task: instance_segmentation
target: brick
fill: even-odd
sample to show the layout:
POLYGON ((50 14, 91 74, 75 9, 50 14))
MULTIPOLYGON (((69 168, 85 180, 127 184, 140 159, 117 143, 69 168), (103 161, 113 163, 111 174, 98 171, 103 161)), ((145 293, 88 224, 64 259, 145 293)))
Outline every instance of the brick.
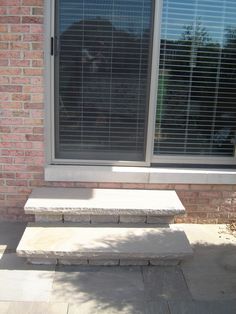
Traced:
POLYGON ((12 158, 8 157, 0 157, 0 164, 12 164, 13 160, 12 158))
POLYGON ((0 66, 8 66, 9 63, 8 60, 4 59, 6 60, 0 59, 0 66))
MULTIPOLYGON (((16 58, 14 59, 20 58, 20 52, 16 51, 15 51, 3 50, 5 51, 0 51, 0 58, 4 58, 2 59, 9 58, 16 58)), ((1 70, 1 74, 3 74, 2 72, 1 70)), ((15 69, 17 69, 16 67, 15 69)))
MULTIPOLYGON (((6 8, 0 7, 0 15, 5 16, 3 15, 7 15, 7 9, 6 8)), ((1 29, 1 28, 0 27, 0 29, 1 29)))
MULTIPOLYGON (((0 68, 0 71, 1 75, 20 75, 22 72, 23 71, 19 68, 0 68)), ((1 57, 1 52, 0 55, 1 57)))
POLYGON ((12 33, 29 33, 30 31, 30 25, 24 25, 18 24, 16 25, 11 25, 11 27, 10 28, 12 33))
POLYGON ((31 26, 30 24, 30 29, 31 33, 43 33, 44 29, 43 30, 43 25, 37 24, 32 24, 31 26))
POLYGON ((12 94, 12 100, 19 101, 29 101, 31 98, 32 97, 28 94, 12 94))
POLYGON ((14 84, 18 84, 25 85, 30 83, 31 82, 30 78, 26 77, 11 77, 11 83, 14 84))
POLYGON ((21 35, 17 34, 13 34, 7 33, 9 34, 1 34, 0 37, 0 41, 20 41, 22 37, 21 35))
POLYGON ((43 51, 28 51, 24 52, 24 58, 29 59, 34 59, 32 60, 40 59, 40 61, 43 57, 43 51))
POLYGON ((42 60, 32 60, 32 66, 35 67, 43 67, 44 65, 44 61, 42 60))
POLYGON ((32 174, 28 173, 16 173, 16 179, 32 179, 32 174))
POLYGON ((7 93, 0 93, 0 99, 1 101, 5 101, 9 100, 10 96, 9 98, 10 95, 7 93))
POLYGON ((26 50, 30 49, 30 45, 29 43, 17 42, 14 42, 10 43, 11 50, 26 50))
POLYGON ((9 77, 0 77, 0 84, 8 84, 10 80, 9 77))
POLYGON ((27 6, 41 6, 39 7, 43 6, 44 0, 22 0, 22 5, 27 6))
POLYGON ((18 16, 0 16, 0 23, 3 24, 15 24, 20 23, 20 17, 18 16))
POLYGON ((11 132, 11 128, 7 126, 0 126, 0 133, 10 133, 11 132))
POLYGON ((24 106, 25 109, 43 109, 44 106, 43 103, 38 103, 32 102, 34 103, 25 103, 24 106))
POLYGON ((17 6, 21 5, 21 0, 0 0, 0 6, 17 6))
POLYGON ((33 134, 44 134, 44 128, 40 127, 34 127, 33 130, 33 134))
POLYGON ((16 16, 23 15, 29 15, 31 10, 30 9, 29 7, 25 7, 19 6, 20 7, 14 6, 16 7, 9 7, 8 10, 8 14, 11 15, 18 15, 16 16))
POLYGON ((1 120, 1 124, 4 125, 22 125, 23 121, 22 118, 2 118, 1 120))
POLYGON ((25 153, 23 152, 25 151, 13 149, 2 149, 2 155, 5 156, 24 156, 25 153))
POLYGON ((41 86, 35 86, 29 85, 31 86, 24 86, 23 91, 25 93, 43 93, 43 87, 41 86))
POLYGON ((25 67, 31 66, 30 65, 30 60, 10 60, 10 66, 25 67))
POLYGON ((24 139, 24 135, 11 133, 12 134, 4 134, 0 135, 0 140, 3 141, 23 141, 24 139))
POLYGON ((0 85, 0 92, 21 92, 22 90, 22 86, 18 85, 0 85))
POLYGON ((0 42, 0 50, 8 50, 9 48, 9 44, 5 42, 0 42))
POLYGON ((44 139, 45 138, 41 135, 33 135, 27 134, 26 136, 26 140, 29 141, 43 141, 44 139))
MULTIPOLYGON (((22 104, 19 102, 15 102, 11 101, 13 102, 4 102, 0 103, 0 108, 7 108, 9 110, 16 109, 20 109, 22 108, 22 104)), ((0 99, 1 97, 1 92, 0 94, 0 99)))
POLYGON ((15 133, 24 133, 22 134, 28 133, 32 133, 33 131, 33 127, 23 127, 19 126, 21 127, 12 127, 12 132, 15 133))
MULTIPOLYGON (((41 24, 43 23, 43 19, 42 17, 28 16, 23 16, 22 19, 22 23, 25 24, 41 24)), ((16 23, 18 22, 13 22, 16 23)), ((0 21, 1 23, 1 19, 0 21)))
POLYGON ((28 184, 27 180, 6 180, 6 184, 10 186, 27 186, 28 184))
POLYGON ((32 42, 31 44, 32 50, 33 50, 36 51, 34 50, 42 51, 43 49, 43 43, 39 42, 32 42))
POLYGON ((25 34, 23 37, 23 41, 28 42, 36 42, 41 41, 39 42, 43 41, 43 35, 41 34, 25 34))
POLYGON ((38 16, 43 15, 43 8, 42 8, 34 7, 36 8, 32 8, 32 14, 35 15, 40 15, 38 16))
POLYGON ((34 68, 30 68, 28 69, 23 69, 24 75, 29 76, 41 76, 43 75, 43 71, 42 69, 34 68))
POLYGON ((131 183, 123 183, 122 186, 123 188, 128 189, 144 189, 145 187, 145 185, 143 184, 138 184, 140 183, 135 184, 131 183))
POLYGON ((98 186, 100 188, 107 188, 114 189, 118 189, 122 187, 122 184, 120 183, 115 183, 109 182, 111 183, 99 183, 98 186))

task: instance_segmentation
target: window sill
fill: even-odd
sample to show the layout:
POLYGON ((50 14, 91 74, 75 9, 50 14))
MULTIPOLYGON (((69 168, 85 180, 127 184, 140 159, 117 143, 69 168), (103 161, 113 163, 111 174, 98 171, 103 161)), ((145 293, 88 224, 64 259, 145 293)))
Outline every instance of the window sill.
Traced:
POLYGON ((48 181, 95 182, 113 182, 136 183, 158 183, 163 184, 167 183, 182 184, 236 184, 236 170, 208 169, 190 169, 158 168, 136 167, 99 166, 82 166, 60 165, 47 165, 45 168, 45 180, 48 181))

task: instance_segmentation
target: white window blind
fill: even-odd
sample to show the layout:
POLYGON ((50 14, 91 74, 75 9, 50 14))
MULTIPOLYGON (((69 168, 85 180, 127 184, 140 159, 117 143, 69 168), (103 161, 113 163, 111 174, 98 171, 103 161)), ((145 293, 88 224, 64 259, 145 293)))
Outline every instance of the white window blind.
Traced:
POLYGON ((163 0, 160 59, 159 82, 157 106, 154 155, 210 156, 225 157, 234 156, 235 149, 236 113, 236 1, 230 0, 163 0))
POLYGON ((98 160, 144 160, 145 152, 147 107, 149 94, 149 64, 152 18, 152 0, 106 0, 102 1, 96 0, 59 0, 56 6, 56 35, 59 48, 55 56, 55 126, 56 142, 55 146, 56 158, 98 160))

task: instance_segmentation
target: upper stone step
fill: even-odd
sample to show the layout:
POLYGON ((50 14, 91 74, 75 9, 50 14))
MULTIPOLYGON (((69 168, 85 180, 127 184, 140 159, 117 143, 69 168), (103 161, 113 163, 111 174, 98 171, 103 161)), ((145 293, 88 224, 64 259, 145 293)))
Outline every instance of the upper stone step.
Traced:
POLYGON ((187 257, 191 256, 193 252, 188 240, 184 232, 180 230, 174 230, 170 228, 139 228, 128 226, 124 227, 106 226, 100 226, 92 227, 88 226, 80 227, 76 224, 57 223, 40 223, 29 223, 19 244, 17 250, 19 256, 26 257, 32 261, 45 263, 48 260, 54 263, 58 263, 78 264, 82 263, 89 264, 111 264, 113 263, 122 265, 133 264, 160 264, 160 262, 179 262, 187 257))
POLYGON ((27 214, 50 215, 54 214, 81 215, 139 215, 162 216, 172 216, 185 213, 185 209, 175 191, 171 190, 145 190, 123 189, 100 189, 78 188, 35 188, 31 194, 25 205, 25 211, 27 214))

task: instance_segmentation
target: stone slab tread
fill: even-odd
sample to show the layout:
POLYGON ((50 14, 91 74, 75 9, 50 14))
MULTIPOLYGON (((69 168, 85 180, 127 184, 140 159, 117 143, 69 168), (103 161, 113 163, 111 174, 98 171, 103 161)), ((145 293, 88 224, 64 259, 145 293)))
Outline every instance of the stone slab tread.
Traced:
POLYGON ((145 190, 123 189, 100 189, 78 188, 45 188, 35 188, 26 203, 24 209, 27 214, 54 215, 107 215, 129 215, 172 216, 185 213, 185 209, 178 196, 174 190, 145 190))
POLYGON ((186 258, 192 255, 192 249, 184 232, 167 228, 157 228, 115 227, 79 227, 75 224, 49 223, 29 223, 17 248, 17 255, 29 258, 59 259, 63 258, 67 259, 110 260, 153 260, 157 259, 170 260, 176 259, 181 260, 186 258))

